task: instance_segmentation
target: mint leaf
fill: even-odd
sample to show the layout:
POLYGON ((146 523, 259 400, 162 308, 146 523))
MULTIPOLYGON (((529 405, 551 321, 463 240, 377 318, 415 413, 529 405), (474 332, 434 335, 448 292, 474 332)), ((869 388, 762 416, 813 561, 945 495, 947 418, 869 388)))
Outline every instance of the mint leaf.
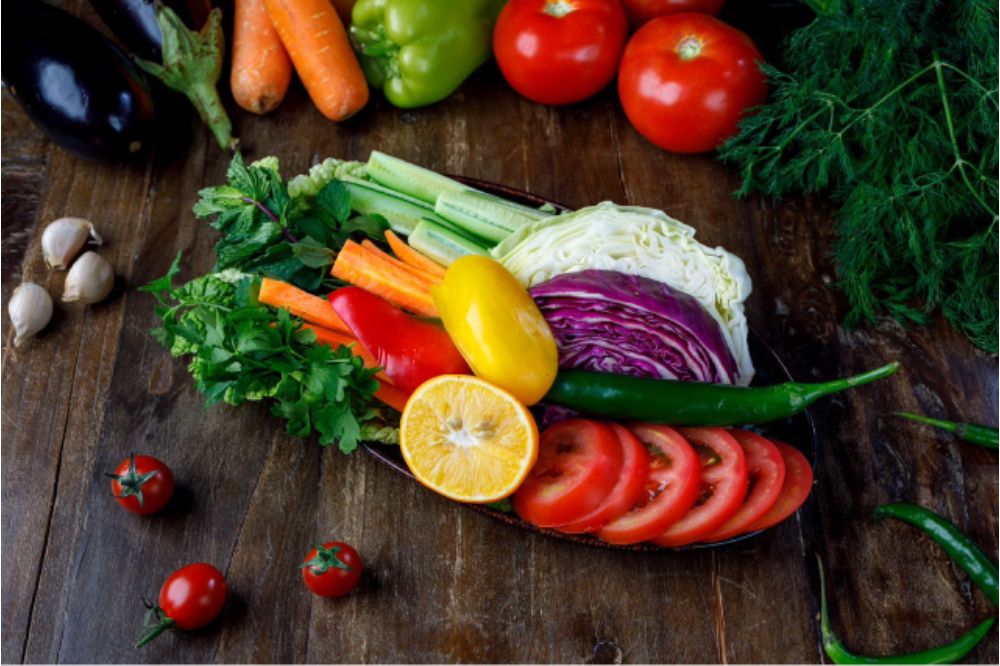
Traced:
POLYGON ((316 203, 321 210, 332 216, 335 221, 342 224, 349 218, 351 210, 351 199, 350 192, 344 184, 337 180, 333 180, 324 186, 316 196, 316 203))

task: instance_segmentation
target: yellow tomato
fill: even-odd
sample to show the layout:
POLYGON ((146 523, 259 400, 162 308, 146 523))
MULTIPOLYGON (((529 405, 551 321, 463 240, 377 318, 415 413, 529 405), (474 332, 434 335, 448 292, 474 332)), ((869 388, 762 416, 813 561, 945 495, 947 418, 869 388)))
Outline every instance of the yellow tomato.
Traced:
POLYGON ((432 294, 447 332, 475 374, 512 394, 526 405, 535 404, 546 394, 554 381, 558 367, 557 348, 549 326, 527 291, 509 271, 496 261, 485 256, 471 255, 460 258, 450 265, 442 283, 432 288, 432 294))

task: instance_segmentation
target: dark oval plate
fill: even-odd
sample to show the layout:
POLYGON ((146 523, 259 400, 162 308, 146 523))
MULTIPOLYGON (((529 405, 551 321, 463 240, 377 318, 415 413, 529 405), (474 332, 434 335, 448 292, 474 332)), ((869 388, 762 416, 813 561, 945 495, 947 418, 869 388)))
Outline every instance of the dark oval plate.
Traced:
MULTIPOLYGON (((651 544, 613 545, 587 534, 567 534, 551 529, 537 527, 521 519, 514 513, 505 513, 484 505, 466 504, 471 509, 507 524, 548 536, 581 544, 609 549, 645 552, 667 552, 677 550, 690 550, 721 547, 751 538, 762 531, 744 534, 724 541, 708 544, 694 544, 678 548, 664 548, 651 544)), ((813 417, 807 411, 787 419, 751 428, 767 437, 780 440, 794 446, 804 453, 811 465, 815 468, 818 452, 818 442, 813 417)), ((792 380, 792 376, 774 351, 752 329, 749 338, 749 345, 756 372, 752 385, 769 385, 792 380)), ((527 192, 497 184, 466 177, 451 176, 455 179, 482 190, 517 202, 537 207, 548 203, 563 211, 570 209, 527 192)), ((405 477, 415 479, 404 461, 398 447, 364 443, 363 447, 367 452, 405 477)))

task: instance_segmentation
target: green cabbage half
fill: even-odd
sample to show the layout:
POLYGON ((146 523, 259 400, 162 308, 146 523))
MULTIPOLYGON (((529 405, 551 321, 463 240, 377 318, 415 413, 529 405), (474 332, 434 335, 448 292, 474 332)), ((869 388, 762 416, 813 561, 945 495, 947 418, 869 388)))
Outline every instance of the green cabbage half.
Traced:
POLYGON ((751 292, 752 285, 743 260, 720 247, 710 248, 695 240, 695 230, 656 209, 616 205, 610 202, 603 203, 533 223, 520 229, 493 249, 492 254, 528 288, 560 275, 589 269, 601 269, 648 277, 694 297, 722 327, 725 340, 737 363, 739 385, 749 385, 754 373, 748 347, 748 327, 744 312, 744 302, 751 292))

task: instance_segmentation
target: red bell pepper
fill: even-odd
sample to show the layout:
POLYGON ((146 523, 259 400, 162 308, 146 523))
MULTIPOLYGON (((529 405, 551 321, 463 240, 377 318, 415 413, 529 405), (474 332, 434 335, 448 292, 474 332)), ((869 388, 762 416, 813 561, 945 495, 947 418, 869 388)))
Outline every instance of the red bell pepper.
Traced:
POLYGON ((359 341, 381 366, 394 386, 408 394, 429 379, 444 374, 471 374, 470 369, 444 329, 434 324, 415 318, 383 299, 359 287, 349 286, 337 290, 329 295, 328 299, 333 309, 359 341))

